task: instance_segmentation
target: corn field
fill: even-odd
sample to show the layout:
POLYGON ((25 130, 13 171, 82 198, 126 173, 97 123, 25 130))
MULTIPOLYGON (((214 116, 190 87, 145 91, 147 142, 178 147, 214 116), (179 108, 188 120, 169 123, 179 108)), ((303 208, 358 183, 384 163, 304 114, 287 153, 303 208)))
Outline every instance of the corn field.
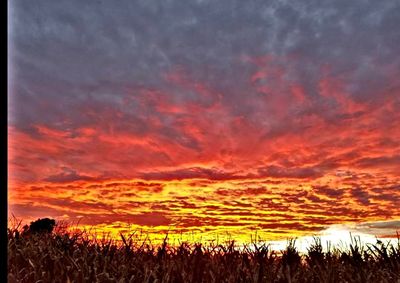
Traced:
POLYGON ((135 241, 131 234, 130 238, 122 235, 119 241, 108 238, 96 239, 90 238, 86 232, 73 233, 62 230, 54 232, 25 235, 17 228, 8 228, 8 279, 9 283, 20 282, 154 282, 162 283, 207 282, 347 282, 400 282, 400 242, 385 244, 379 241, 374 245, 362 245, 356 239, 347 250, 331 249, 323 251, 321 242, 317 237, 305 254, 299 253, 295 246, 295 240, 289 241, 285 250, 278 252, 274 251, 267 245, 259 245, 251 244, 243 248, 237 248, 233 241, 223 245, 211 244, 204 245, 199 243, 191 244, 184 242, 177 246, 168 245, 167 237, 162 245, 154 246, 148 243, 135 241))

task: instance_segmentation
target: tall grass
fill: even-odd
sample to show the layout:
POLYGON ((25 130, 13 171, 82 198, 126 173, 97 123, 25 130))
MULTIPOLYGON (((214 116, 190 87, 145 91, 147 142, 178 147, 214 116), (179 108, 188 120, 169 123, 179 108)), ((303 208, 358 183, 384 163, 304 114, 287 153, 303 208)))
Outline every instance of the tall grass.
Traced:
POLYGON ((178 283, 183 282, 326 282, 400 282, 400 242, 384 244, 378 240, 375 245, 362 245, 356 237, 346 251, 330 247, 324 253, 320 239, 316 238, 305 254, 300 254, 296 248, 294 240, 290 240, 285 250, 278 252, 272 250, 270 246, 265 244, 252 244, 239 249, 232 240, 223 245, 181 242, 178 246, 169 245, 167 236, 161 245, 155 246, 146 241, 138 241, 133 234, 127 237, 121 234, 120 242, 106 237, 99 239, 89 237, 88 233, 69 232, 61 227, 52 233, 42 233, 27 235, 21 234, 21 227, 8 228, 8 282, 127 282, 170 282, 178 283))

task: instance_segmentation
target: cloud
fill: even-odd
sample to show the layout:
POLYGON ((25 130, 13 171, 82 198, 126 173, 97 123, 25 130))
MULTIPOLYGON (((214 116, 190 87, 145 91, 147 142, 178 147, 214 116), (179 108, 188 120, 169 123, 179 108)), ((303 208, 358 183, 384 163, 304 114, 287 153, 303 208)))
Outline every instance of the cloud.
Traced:
POLYGON ((197 179, 222 180, 239 179, 244 177, 235 175, 234 173, 225 172, 216 168, 209 168, 193 167, 191 168, 186 168, 169 171, 149 172, 143 173, 139 176, 147 180, 163 180, 167 181, 172 180, 197 179))
MULTIPOLYGON (((114 226, 117 221, 122 228, 132 225, 151 227, 155 229, 152 233, 160 233, 165 230, 165 226, 170 226, 176 229, 197 229, 222 233, 227 227, 238 233, 247 233, 261 228, 260 233, 266 233, 275 237, 287 233, 308 234, 325 229, 328 225, 361 222, 370 217, 378 219, 389 219, 398 212, 396 185, 390 184, 375 189, 345 186, 338 193, 334 192, 333 186, 321 185, 321 180, 302 180, 303 186, 299 186, 298 181, 293 179, 281 183, 265 180, 263 187, 255 180, 213 180, 204 185, 184 179, 179 181, 109 180, 62 183, 43 182, 32 185, 22 185, 19 190, 11 190, 14 201, 9 208, 17 217, 27 218, 48 216, 63 219, 63 215, 68 215, 68 221, 76 221, 80 219, 82 225, 93 225, 97 228, 114 226), (380 198, 376 191, 392 192, 393 199, 380 198)), ((364 182, 370 182, 374 180, 372 176, 363 178, 364 182)))
POLYGON ((58 174, 47 177, 42 181, 45 181, 55 183, 66 183, 78 181, 87 181, 92 180, 95 178, 94 177, 83 175, 78 174, 77 172, 71 169, 67 168, 63 168, 63 172, 62 172, 58 174))
POLYGON ((400 119, 400 72, 399 45, 400 5, 395 1, 287 1, 247 2, 236 0, 182 2, 120 1, 119 5, 110 2, 42 1, 14 1, 10 4, 9 55, 9 177, 11 200, 19 213, 37 215, 41 211, 46 214, 59 215, 54 209, 67 209, 56 199, 62 199, 73 209, 86 210, 88 220, 112 225, 118 217, 126 222, 133 216, 138 224, 173 225, 181 217, 185 218, 184 226, 218 230, 224 225, 253 227, 257 219, 237 221, 236 217, 245 217, 246 211, 240 216, 224 209, 232 207, 287 214, 289 218, 297 215, 308 224, 264 227, 284 232, 288 229, 319 229, 326 224, 320 218, 327 217, 333 222, 360 221, 369 217, 384 218, 398 214, 398 201, 400 134, 398 123, 400 119), (232 215, 207 217, 207 208, 232 215), (108 214, 101 218, 94 209, 106 210, 108 214), (320 217, 312 226, 311 215, 320 217), (27 206, 34 201, 35 211, 27 206))
POLYGON ((330 197, 328 198, 333 198, 333 199, 342 197, 344 193, 344 191, 343 189, 335 188, 331 188, 328 186, 316 186, 312 188, 317 194, 321 194, 322 195, 330 197))
POLYGON ((284 178, 297 178, 301 179, 306 178, 317 178, 322 176, 325 174, 318 168, 309 167, 299 168, 286 168, 278 166, 271 165, 263 168, 259 168, 258 171, 259 175, 267 177, 284 178))
POLYGON ((363 205, 369 205, 370 203, 370 196, 368 192, 364 189, 359 187, 355 188, 352 188, 350 192, 353 197, 360 203, 363 205))
POLYGON ((349 232, 356 233, 364 233, 379 238, 390 238, 397 239, 397 233, 400 229, 400 222, 397 218, 393 220, 377 221, 370 221, 354 224, 356 225, 344 225, 349 232))
POLYGON ((140 174, 140 177, 147 180, 173 180, 196 179, 221 180, 237 180, 254 178, 255 179, 261 179, 269 177, 274 178, 288 178, 301 179, 322 177, 324 175, 324 171, 318 167, 288 168, 271 165, 272 166, 261 167, 257 169, 257 173, 247 172, 249 173, 239 172, 232 172, 226 171, 216 168, 205 168, 199 167, 185 168, 167 171, 147 172, 140 174))
POLYGON ((128 217, 128 221, 139 225, 154 226, 165 226, 171 224, 171 220, 163 214, 158 213, 154 212, 150 212, 146 213, 143 213, 135 215, 129 215, 128 217))
POLYGON ((251 188, 253 187, 247 187, 249 188, 233 189, 218 188, 215 192, 216 194, 222 196, 231 196, 235 197, 246 196, 256 196, 268 194, 270 192, 267 188, 263 187, 257 187, 251 188))
POLYGON ((357 159, 356 165, 362 168, 378 167, 389 167, 400 168, 400 155, 396 155, 394 156, 390 156, 370 157, 362 158, 358 160, 357 159))

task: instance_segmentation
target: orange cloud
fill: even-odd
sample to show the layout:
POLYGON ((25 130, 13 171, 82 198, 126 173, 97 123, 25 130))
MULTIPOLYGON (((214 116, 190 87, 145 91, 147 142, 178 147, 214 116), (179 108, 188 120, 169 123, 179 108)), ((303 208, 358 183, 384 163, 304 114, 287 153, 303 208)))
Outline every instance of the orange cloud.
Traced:
POLYGON ((302 235, 320 231, 333 224, 390 219, 399 214, 400 145, 398 89, 382 93, 381 104, 356 99, 349 89, 348 81, 342 76, 333 76, 328 68, 322 68, 320 77, 311 88, 294 79, 284 64, 293 58, 273 58, 248 60, 255 72, 248 74, 248 93, 225 93, 217 88, 196 80, 184 72, 169 73, 165 76, 167 87, 149 88, 138 86, 128 87, 121 104, 97 101, 87 101, 80 106, 81 117, 71 117, 71 126, 65 128, 41 122, 26 128, 9 126, 10 205, 9 211, 25 219, 48 216, 75 221, 80 220, 81 225, 94 225, 102 229, 126 230, 128 226, 149 229, 156 235, 171 228, 177 235, 183 231, 198 230, 210 235, 227 231, 240 237, 246 237, 260 228, 268 238, 278 238, 284 235, 302 235))

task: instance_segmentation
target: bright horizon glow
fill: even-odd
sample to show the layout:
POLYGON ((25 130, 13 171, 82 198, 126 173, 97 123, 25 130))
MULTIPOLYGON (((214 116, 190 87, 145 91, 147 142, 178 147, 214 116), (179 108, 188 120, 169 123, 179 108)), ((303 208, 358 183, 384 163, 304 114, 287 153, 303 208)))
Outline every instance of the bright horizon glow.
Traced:
MULTIPOLYGON (((344 225, 333 225, 325 230, 321 231, 318 235, 312 236, 304 236, 296 239, 295 245, 298 250, 303 253, 306 253, 308 248, 314 243, 314 236, 320 239, 322 246, 324 252, 328 252, 329 247, 331 252, 333 249, 337 248, 341 250, 349 250, 350 245, 361 244, 361 247, 364 248, 369 245, 376 245, 378 240, 384 244, 390 243, 396 245, 399 239, 395 237, 385 238, 380 238, 374 235, 364 233, 356 231, 344 225)), ((287 241, 278 241, 271 243, 272 247, 278 250, 284 250, 287 244, 287 241)))

